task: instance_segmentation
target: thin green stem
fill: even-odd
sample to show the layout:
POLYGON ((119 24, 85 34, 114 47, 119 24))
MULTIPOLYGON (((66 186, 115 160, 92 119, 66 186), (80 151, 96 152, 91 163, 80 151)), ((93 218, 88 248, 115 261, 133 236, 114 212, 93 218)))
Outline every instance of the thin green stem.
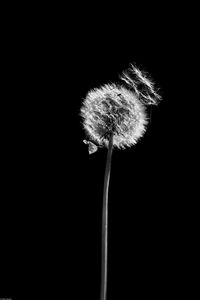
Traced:
POLYGON ((100 300, 106 300, 107 288, 107 269, 108 249, 108 197, 109 185, 111 166, 111 162, 113 146, 113 135, 111 135, 109 140, 109 144, 108 148, 106 166, 104 179, 103 200, 102 221, 102 251, 101 272, 101 296, 100 300))

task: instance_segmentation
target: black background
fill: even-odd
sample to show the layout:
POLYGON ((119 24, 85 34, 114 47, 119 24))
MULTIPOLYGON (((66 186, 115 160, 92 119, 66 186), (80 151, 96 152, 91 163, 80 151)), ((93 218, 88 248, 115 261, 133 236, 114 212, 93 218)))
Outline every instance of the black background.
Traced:
POLYGON ((1 239, 0 254, 0 297, 47 299, 52 296, 58 299, 99 299, 100 287, 101 235, 101 217, 103 182, 106 154, 106 149, 101 149, 89 157, 86 145, 81 141, 85 138, 79 115, 81 103, 89 90, 106 83, 117 82, 121 73, 132 62, 149 73, 160 89, 163 100, 158 107, 152 107, 150 124, 146 133, 136 146, 126 150, 114 150, 112 161, 109 202, 108 299, 142 299, 149 297, 160 299, 186 294, 191 295, 195 278, 191 279, 195 246, 194 230, 196 225, 195 211, 196 201, 188 186, 189 164, 187 160, 185 141, 188 137, 186 117, 183 112, 188 101, 186 87, 187 78, 186 69, 191 63, 192 53, 186 64, 186 57, 193 47, 191 31, 185 18, 187 8, 163 7, 134 7, 123 5, 109 7, 105 5, 66 7, 48 6, 23 7, 9 7, 5 9, 4 31, 5 35, 3 63, 5 64, 4 81, 5 92, 2 103, 2 181, 0 221, 1 239))

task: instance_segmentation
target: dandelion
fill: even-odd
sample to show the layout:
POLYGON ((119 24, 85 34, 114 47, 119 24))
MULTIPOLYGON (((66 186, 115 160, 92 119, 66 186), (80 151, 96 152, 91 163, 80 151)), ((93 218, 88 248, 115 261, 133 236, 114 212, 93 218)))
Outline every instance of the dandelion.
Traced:
POLYGON ((83 122, 83 127, 85 131, 87 140, 82 141, 88 145, 89 154, 95 153, 99 147, 104 147, 108 148, 106 166, 104 180, 103 199, 102 222, 102 249, 101 292, 101 300, 106 300, 107 284, 107 264, 108 222, 108 195, 111 165, 112 152, 114 147, 122 149, 135 145, 144 134, 146 130, 148 122, 146 107, 149 105, 157 105, 161 98, 155 89, 153 81, 143 72, 131 64, 129 68, 123 72, 120 78, 123 84, 106 84, 99 88, 89 91, 84 100, 80 112, 83 122))

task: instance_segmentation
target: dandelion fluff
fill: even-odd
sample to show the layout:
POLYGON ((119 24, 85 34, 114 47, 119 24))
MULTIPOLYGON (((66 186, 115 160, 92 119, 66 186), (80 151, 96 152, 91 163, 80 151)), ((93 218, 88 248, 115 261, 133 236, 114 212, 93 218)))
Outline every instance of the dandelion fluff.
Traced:
POLYGON ((81 114, 84 119, 83 124, 85 130, 89 138, 95 141, 100 145, 104 144, 107 147, 110 134, 113 133, 113 146, 120 148, 124 148, 136 144, 137 140, 142 137, 145 131, 147 123, 147 119, 145 111, 145 107, 142 102, 138 99, 137 95, 123 87, 119 87, 114 84, 109 85, 107 84, 100 88, 90 91, 87 95, 81 110, 81 114))
POLYGON ((124 71, 120 77, 121 80, 125 82, 126 86, 134 92, 142 103, 145 105, 156 105, 160 102, 161 98, 161 97, 158 93, 155 88, 155 85, 152 79, 144 72, 143 72, 137 68, 132 64, 131 64, 129 68, 125 71, 124 71))

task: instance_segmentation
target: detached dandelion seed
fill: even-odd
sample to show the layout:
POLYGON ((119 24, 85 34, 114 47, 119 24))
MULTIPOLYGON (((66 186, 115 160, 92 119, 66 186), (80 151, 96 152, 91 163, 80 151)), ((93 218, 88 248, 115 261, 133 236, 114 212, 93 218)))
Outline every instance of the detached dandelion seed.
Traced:
POLYGON ((146 74, 131 64, 129 68, 123 72, 120 78, 123 84, 107 84, 89 91, 84 100, 80 112, 83 122, 83 127, 85 131, 87 139, 84 143, 88 144, 89 154, 95 153, 99 147, 104 147, 108 148, 107 157, 104 180, 103 200, 102 221, 102 257, 101 280, 101 300, 106 300, 107 285, 108 229, 108 197, 112 152, 114 147, 122 149, 135 145, 138 141, 145 133, 148 122, 146 111, 146 106, 151 105, 157 105, 162 98, 155 89, 153 81, 149 79, 146 74))

